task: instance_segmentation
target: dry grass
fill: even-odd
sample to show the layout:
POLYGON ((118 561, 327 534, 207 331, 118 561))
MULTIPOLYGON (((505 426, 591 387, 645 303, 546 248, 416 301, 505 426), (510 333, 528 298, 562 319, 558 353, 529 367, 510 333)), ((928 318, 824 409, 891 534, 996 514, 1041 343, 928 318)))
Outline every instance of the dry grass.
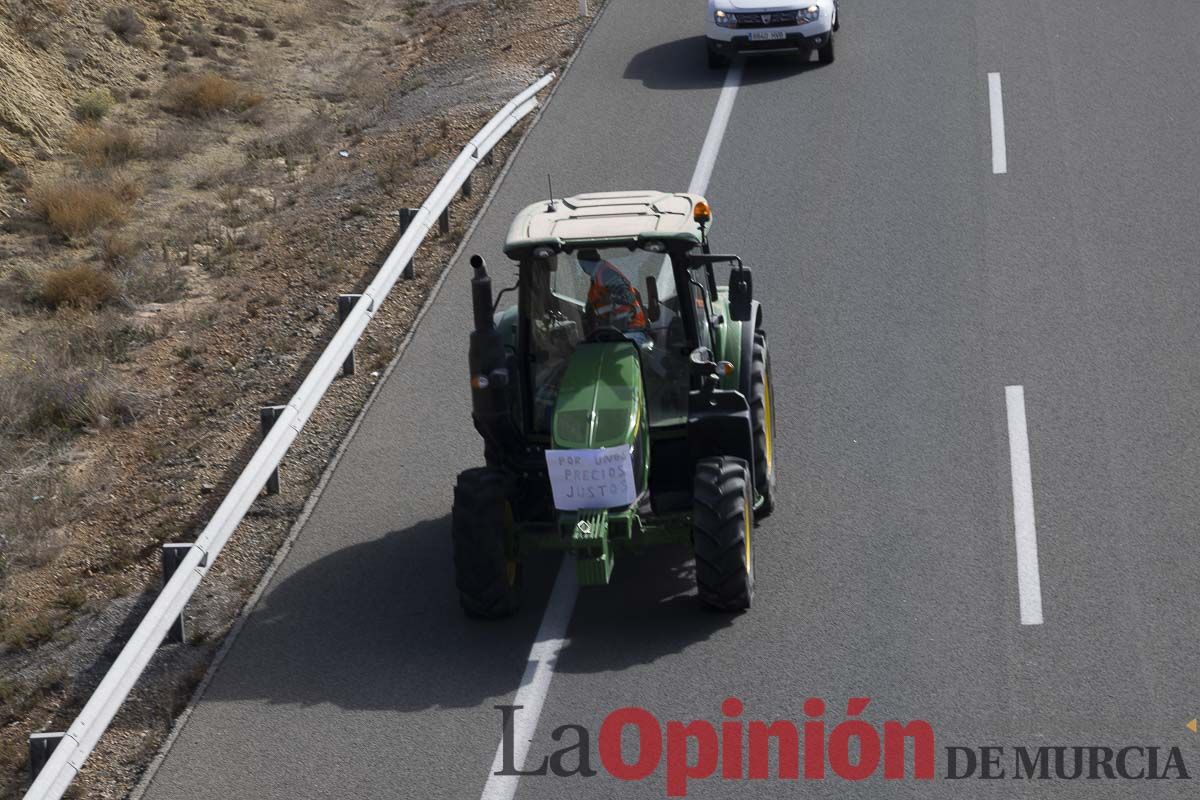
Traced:
POLYGON ((72 267, 47 270, 42 277, 41 300, 46 306, 53 309, 63 307, 95 310, 115 300, 118 295, 116 283, 110 275, 89 265, 83 264, 72 267))
POLYGON ((122 297, 129 303, 170 303, 181 299, 186 295, 188 287, 187 279, 181 265, 169 254, 159 259, 148 251, 130 262, 128 266, 117 271, 122 297))
POLYGON ((8 652, 29 649, 50 640, 66 620, 66 611, 62 609, 54 609, 43 613, 4 621, 0 626, 0 652, 8 652))
POLYGON ((210 72, 191 75, 180 75, 169 81, 165 89, 166 106, 171 111, 186 116, 201 118, 228 111, 244 111, 261 103, 263 96, 250 90, 238 82, 210 72))
POLYGON ((134 183, 120 181, 112 181, 105 183, 74 179, 61 179, 42 184, 36 184, 30 192, 30 198, 34 211, 45 220, 54 231, 68 238, 77 238, 89 234, 103 226, 124 221, 128 203, 137 198, 139 189, 134 183))
MULTIPOLYGON (((19 351, 13 352, 0 369, 0 436, 16 437, 64 430, 122 424, 134 420, 137 400, 109 364, 127 360, 130 350, 158 337, 163 331, 126 318, 114 310, 92 313, 66 307, 54 313, 30 320, 30 335, 22 338, 19 351)), ((10 525, 4 514, 10 510, 0 506, 0 530, 21 531, 30 526, 10 525)), ((8 444, 0 439, 0 452, 9 451, 8 444)), ((57 522, 46 518, 42 529, 57 522)), ((48 491, 46 496, 61 495, 61 491, 48 491)))
POLYGON ((107 168, 120 165, 141 155, 143 148, 140 138, 127 128, 121 126, 88 124, 84 124, 77 127, 67 141, 67 147, 80 158, 85 166, 94 169, 107 168))
POLYGON ((136 417, 133 406, 133 398, 109 371, 101 367, 74 367, 61 369, 28 358, 0 373, 0 432, 18 435, 51 430, 73 430, 87 426, 96 427, 132 421, 136 417))

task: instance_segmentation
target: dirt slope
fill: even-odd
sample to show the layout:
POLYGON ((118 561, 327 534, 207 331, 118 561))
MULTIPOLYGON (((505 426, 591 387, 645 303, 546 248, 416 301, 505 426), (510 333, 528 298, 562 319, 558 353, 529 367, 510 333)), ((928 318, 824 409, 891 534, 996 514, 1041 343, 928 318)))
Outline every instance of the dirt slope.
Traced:
MULTIPOLYGON (((326 0, 109 4, 79 0, 0 0, 0 447, 0 797, 18 797, 25 786, 26 734, 66 726, 153 598, 161 542, 190 540, 207 519, 257 442, 257 407, 286 399, 336 328, 335 296, 365 285, 394 240, 397 207, 419 204, 466 139, 513 93, 566 60, 583 30, 575 0, 341 2, 326 0), (100 217, 74 193, 77 185, 106 192, 100 217)), ((189 642, 165 648, 80 779, 80 797, 123 797, 144 768, 373 385, 371 374, 387 363, 512 145, 511 139, 477 176, 475 198, 454 204, 455 230, 431 240, 420 255, 418 279, 398 285, 359 350, 360 376, 338 382, 287 459, 283 494, 261 500, 215 568, 197 604, 189 642)))

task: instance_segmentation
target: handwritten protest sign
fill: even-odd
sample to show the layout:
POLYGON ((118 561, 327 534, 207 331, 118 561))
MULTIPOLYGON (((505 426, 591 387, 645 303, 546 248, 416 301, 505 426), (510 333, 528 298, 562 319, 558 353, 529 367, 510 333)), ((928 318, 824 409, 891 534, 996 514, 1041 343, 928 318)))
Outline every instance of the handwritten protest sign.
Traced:
POLYGON ((632 461, 632 448, 626 445, 617 448, 550 450, 545 452, 556 509, 563 510, 602 509, 631 505, 636 499, 636 484, 632 461))

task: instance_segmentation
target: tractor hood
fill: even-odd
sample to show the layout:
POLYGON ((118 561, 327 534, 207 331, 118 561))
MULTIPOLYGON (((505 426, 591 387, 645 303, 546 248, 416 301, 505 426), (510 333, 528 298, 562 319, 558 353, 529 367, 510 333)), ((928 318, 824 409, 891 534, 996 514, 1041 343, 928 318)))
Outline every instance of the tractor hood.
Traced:
POLYGON ((573 354, 560 384, 555 409, 552 430, 554 447, 560 449, 589 449, 633 444, 637 436, 644 406, 644 395, 637 347, 631 342, 606 342, 579 345, 573 354))

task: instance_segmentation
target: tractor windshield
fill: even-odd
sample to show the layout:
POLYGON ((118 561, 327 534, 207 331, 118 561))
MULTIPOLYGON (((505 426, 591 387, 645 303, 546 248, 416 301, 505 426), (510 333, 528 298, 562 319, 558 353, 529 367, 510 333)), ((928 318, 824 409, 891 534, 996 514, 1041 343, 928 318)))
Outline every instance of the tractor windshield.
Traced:
POLYGON ((575 346, 603 328, 618 332, 639 346, 646 386, 649 421, 652 426, 675 424, 686 421, 688 380, 686 353, 687 338, 670 257, 663 253, 623 247, 585 248, 532 260, 530 272, 529 313, 533 370, 534 426, 539 433, 548 433, 559 383, 575 346))

